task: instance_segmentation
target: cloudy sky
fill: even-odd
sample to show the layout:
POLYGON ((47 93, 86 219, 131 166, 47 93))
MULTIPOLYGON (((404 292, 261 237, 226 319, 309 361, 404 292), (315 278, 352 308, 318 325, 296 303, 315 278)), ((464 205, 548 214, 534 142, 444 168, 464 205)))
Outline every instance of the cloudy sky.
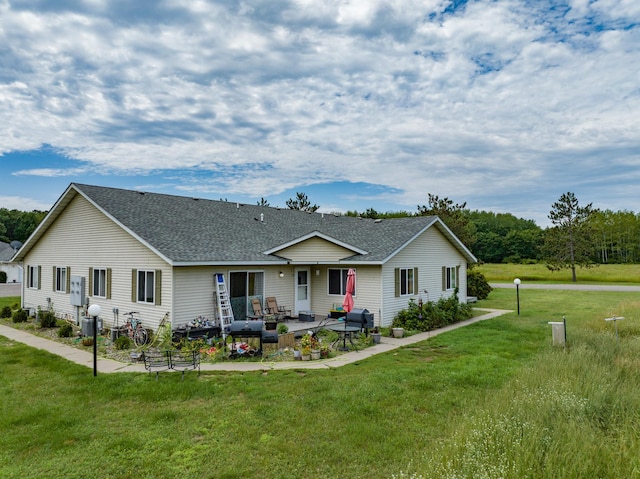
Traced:
POLYGON ((247 1, 167 0, 0 0, 0 208, 49 209, 71 181, 250 203, 264 197, 273 206, 281 206, 299 190, 327 212, 352 210, 415 211, 430 192, 476 209, 511 213, 545 226, 551 205, 565 192, 574 192, 580 201, 604 209, 640 211, 640 0, 476 0, 251 0, 247 1))

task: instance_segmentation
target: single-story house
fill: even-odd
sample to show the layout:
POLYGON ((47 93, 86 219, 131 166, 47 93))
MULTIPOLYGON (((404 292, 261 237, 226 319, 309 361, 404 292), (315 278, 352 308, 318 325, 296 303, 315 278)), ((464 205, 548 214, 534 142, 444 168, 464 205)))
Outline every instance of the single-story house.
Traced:
MULTIPOLYGON (((0 271, 6 272, 6 283, 18 283, 22 282, 22 271, 18 264, 10 262, 17 250, 12 246, 13 242, 10 244, 4 242, 0 242, 0 271)), ((21 244, 15 241, 15 243, 19 245, 21 244)))
POLYGON ((406 308, 410 299, 436 300, 452 295, 458 287, 460 302, 466 302, 467 265, 477 260, 437 216, 425 216, 391 219, 369 219, 120 189, 72 183, 13 259, 24 267, 23 308, 52 308, 60 316, 79 322, 87 303, 100 305, 102 319, 108 325, 117 320, 122 324, 124 313, 135 310, 146 328, 155 329, 167 312, 174 329, 200 317, 217 321, 216 274, 224 275, 235 319, 244 319, 252 312, 250 301, 257 297, 263 304, 266 297, 275 296, 279 305, 290 308, 294 314, 312 311, 318 317, 325 317, 334 306, 342 303, 348 268, 356 271, 355 307, 370 310, 376 325, 389 326, 399 310, 406 308))

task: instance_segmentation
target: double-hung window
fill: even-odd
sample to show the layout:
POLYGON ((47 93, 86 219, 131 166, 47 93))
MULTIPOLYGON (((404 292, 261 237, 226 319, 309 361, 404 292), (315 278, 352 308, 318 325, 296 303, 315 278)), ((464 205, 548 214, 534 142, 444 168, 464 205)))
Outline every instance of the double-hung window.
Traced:
POLYGON ((442 271, 442 287, 443 291, 456 289, 459 285, 459 266, 451 267, 443 266, 442 271))
MULTIPOLYGON (((343 296, 346 294, 346 290, 347 278, 349 269, 334 269, 328 268, 328 295, 339 295, 343 296)), ((353 296, 355 296, 355 285, 354 290, 353 296)))
POLYGON ((417 268, 395 268, 395 296, 403 296, 416 294, 418 289, 417 283, 418 281, 418 273, 417 268))
POLYGON ((92 292, 93 296, 102 297, 107 297, 107 270, 103 268, 94 268, 93 271, 92 292))
POLYGON ((54 266, 53 268, 54 286, 53 291, 65 293, 69 292, 69 282, 70 278, 69 273, 69 268, 65 267, 58 267, 54 266))
POLYGON ((27 265, 27 287, 31 289, 40 289, 40 277, 41 267, 37 266, 27 265))
POLYGON ((156 270, 134 269, 132 272, 132 302, 160 305, 161 303, 161 270, 156 270))

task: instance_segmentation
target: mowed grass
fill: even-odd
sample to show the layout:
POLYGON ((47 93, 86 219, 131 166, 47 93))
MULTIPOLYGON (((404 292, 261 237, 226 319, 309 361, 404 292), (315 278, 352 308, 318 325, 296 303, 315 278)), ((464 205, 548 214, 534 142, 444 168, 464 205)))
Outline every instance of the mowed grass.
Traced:
MULTIPOLYGON (((100 374, 94 379, 91 370, 38 350, 0 339, 0 477, 135 478, 213 477, 220 478, 373 478, 410 477, 449 478, 529 478, 640 477, 640 340, 640 297, 634 293, 522 290, 520 316, 513 313, 462 328, 407 347, 334 370, 188 374, 182 383, 178 374, 162 374, 159 381, 146 374, 100 374), (567 318, 569 346, 566 350, 552 346, 549 322, 563 317, 567 318), (619 322, 619 341, 605 318, 613 313, 626 318, 619 322)), ((515 309, 514 290, 496 290, 479 307, 515 309)))
MULTIPOLYGON (((550 283, 568 283, 572 281, 571 270, 551 271, 543 264, 481 264, 475 268, 484 274, 489 282, 512 282, 515 278, 519 278, 523 281, 530 281, 550 283)), ((640 284, 640 264, 628 265, 612 264, 610 265, 602 265, 586 268, 576 268, 577 283, 603 283, 626 284, 640 284)))

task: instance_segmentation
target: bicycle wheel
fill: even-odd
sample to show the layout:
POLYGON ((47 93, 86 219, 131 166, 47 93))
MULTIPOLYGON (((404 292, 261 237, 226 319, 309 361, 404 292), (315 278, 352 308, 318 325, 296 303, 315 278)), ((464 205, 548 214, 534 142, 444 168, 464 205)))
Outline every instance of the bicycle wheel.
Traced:
POLYGON ((134 341, 136 345, 141 346, 147 343, 148 339, 148 335, 147 331, 143 328, 139 328, 135 331, 134 336, 134 341))

